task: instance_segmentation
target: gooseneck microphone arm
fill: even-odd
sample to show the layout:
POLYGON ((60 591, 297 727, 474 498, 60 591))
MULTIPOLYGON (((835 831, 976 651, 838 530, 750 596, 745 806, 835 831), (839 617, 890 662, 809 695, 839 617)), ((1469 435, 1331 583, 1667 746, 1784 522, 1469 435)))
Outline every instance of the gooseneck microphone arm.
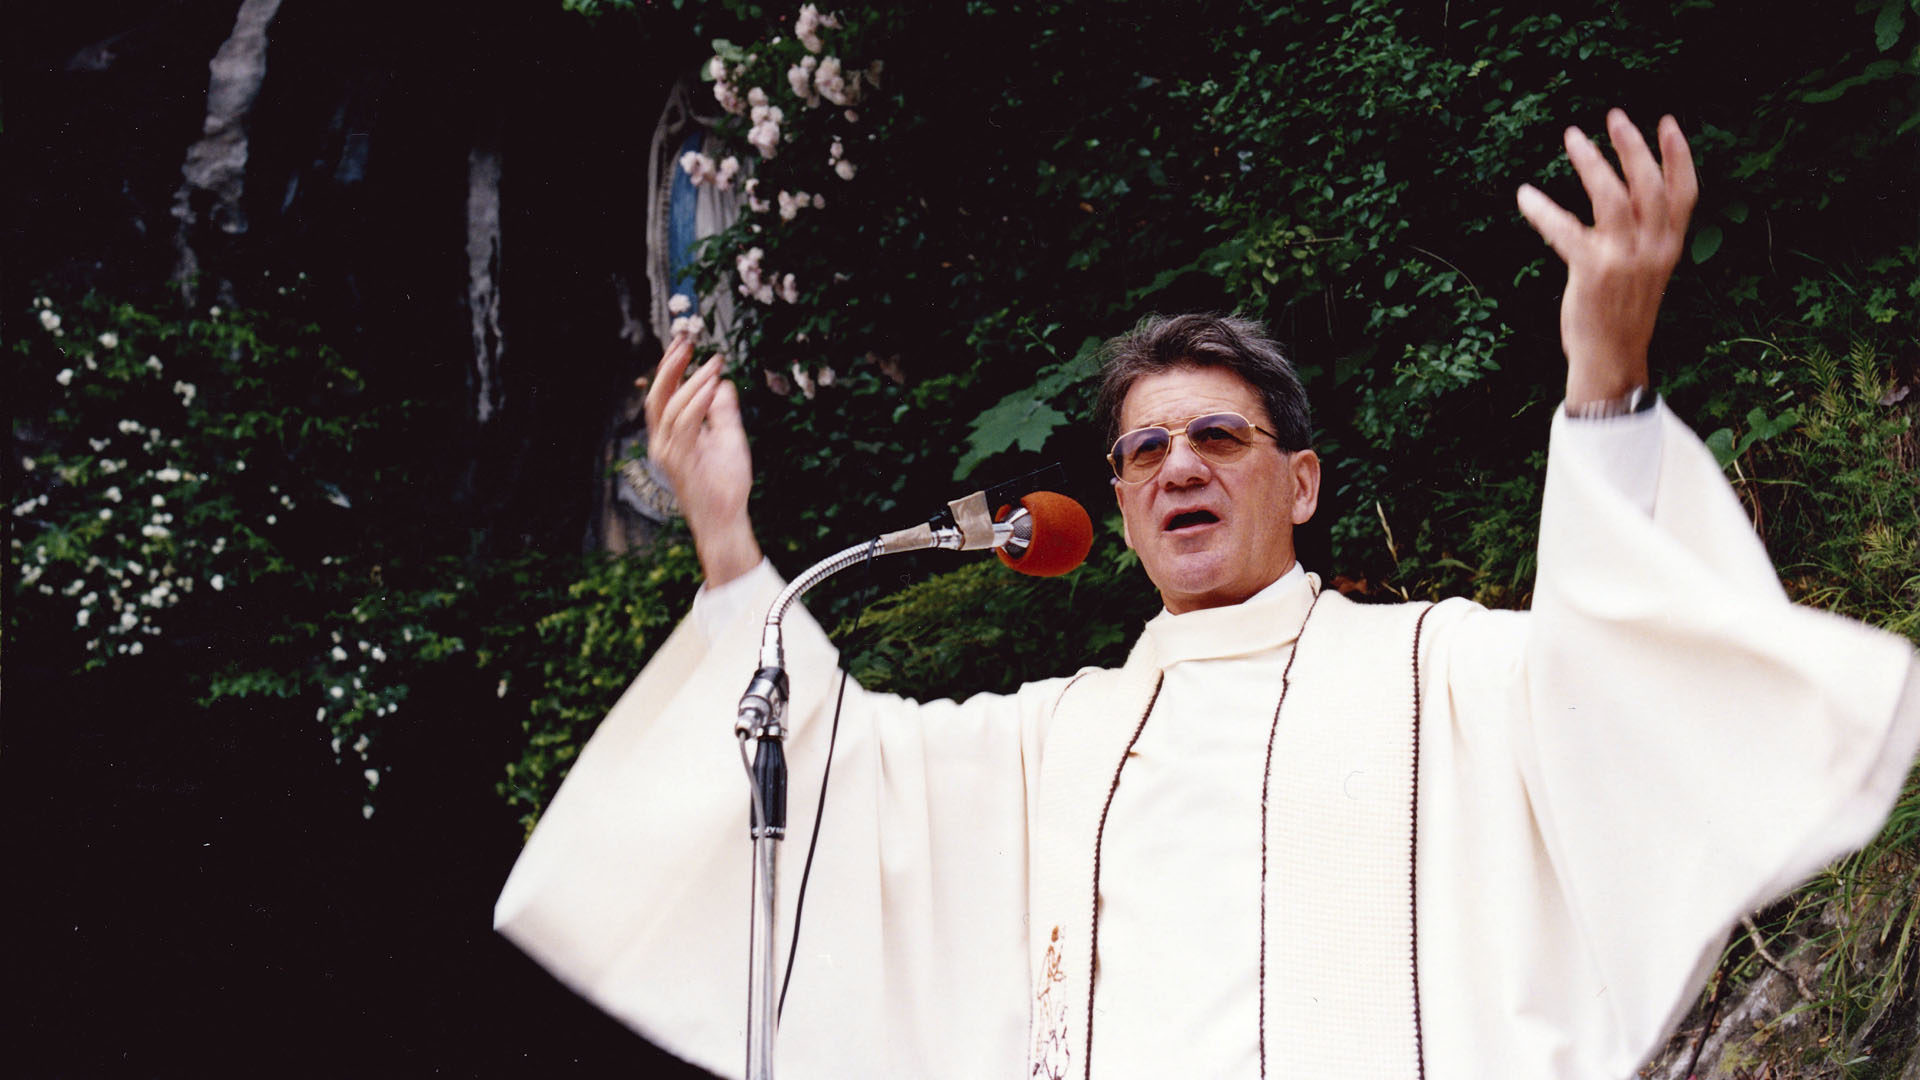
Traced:
POLYGON ((788 691, 782 625, 786 613, 801 596, 832 575, 876 556, 936 548, 952 550, 999 549, 1015 561, 1027 553, 1034 541, 1035 518, 1025 505, 1017 506, 1004 521, 993 521, 985 491, 954 501, 926 524, 890 533, 847 548, 813 565, 783 589, 766 614, 758 667, 738 707, 735 733, 753 792, 750 831, 754 847, 755 887, 750 949, 747 1073, 750 1080, 772 1080, 772 1050, 777 1023, 775 959, 777 845, 784 837, 786 822, 787 770, 783 746, 788 691), (756 742, 752 763, 747 765, 746 741, 756 742))
MULTIPOLYGON (((813 565, 792 582, 777 596, 766 617, 760 656, 761 669, 784 668, 782 621, 792 604, 825 579, 870 558, 916 550, 939 549, 956 550, 1001 549, 1016 560, 1026 553, 1034 533, 1034 517, 1025 506, 1016 507, 1003 522, 989 519, 984 494, 978 492, 949 504, 950 520, 945 513, 925 524, 886 534, 844 549, 813 565)), ((742 715, 744 719, 749 699, 742 698, 742 715)))

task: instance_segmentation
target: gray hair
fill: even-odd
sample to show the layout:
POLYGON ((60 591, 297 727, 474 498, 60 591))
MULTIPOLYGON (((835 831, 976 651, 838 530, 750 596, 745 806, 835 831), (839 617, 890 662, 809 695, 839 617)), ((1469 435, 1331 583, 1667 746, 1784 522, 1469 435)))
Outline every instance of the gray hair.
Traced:
POLYGON ((1149 315, 1127 333, 1104 344, 1095 418, 1103 425, 1108 446, 1119 437, 1123 402, 1134 383, 1142 377, 1180 368, 1221 367, 1241 377, 1258 392, 1281 449, 1292 451, 1308 448, 1311 441, 1311 418, 1305 390, 1295 370, 1260 322, 1239 316, 1206 313, 1169 316, 1149 315))

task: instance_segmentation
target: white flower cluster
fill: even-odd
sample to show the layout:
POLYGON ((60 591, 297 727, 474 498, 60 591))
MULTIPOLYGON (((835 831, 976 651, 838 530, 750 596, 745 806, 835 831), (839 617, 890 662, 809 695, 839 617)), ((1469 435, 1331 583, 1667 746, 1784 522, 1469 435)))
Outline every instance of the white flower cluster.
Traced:
MULTIPOLYGON (((315 713, 315 722, 328 723, 331 729, 330 746, 338 764, 351 752, 361 764, 366 765, 361 774, 369 793, 362 809, 363 818, 370 818, 375 810, 370 797, 382 778, 380 767, 368 764, 372 741, 371 734, 358 726, 396 714, 407 689, 403 686, 378 686, 377 666, 388 660, 388 652, 381 643, 355 635, 351 649, 348 645, 348 631, 334 630, 329 633, 331 646, 326 655, 328 666, 322 678, 323 698, 315 713)), ((356 607, 352 610, 356 621, 364 623, 369 618, 356 607)), ((414 636, 412 627, 403 627, 402 638, 410 643, 414 636)))
POLYGON ((797 360, 790 363, 791 380, 786 373, 763 369, 763 374, 769 388, 782 396, 790 395, 797 386, 807 399, 813 399, 818 388, 824 388, 832 385, 837 375, 831 366, 823 366, 815 372, 808 372, 797 360))
POLYGON ((819 97, 813 85, 813 76, 818 64, 817 58, 811 55, 801 58, 800 63, 790 66, 787 73, 788 84, 793 94, 809 107, 816 106, 819 102, 819 97))
POLYGON ((693 310, 692 302, 686 294, 676 293, 669 298, 667 306, 669 314, 673 316, 669 331, 669 338, 677 337, 683 333, 689 334, 697 339, 705 333, 706 327, 704 320, 699 313, 693 310))
POLYGON ((735 268, 740 280, 738 287, 740 294, 770 305, 774 298, 774 285, 763 280, 762 269, 763 249, 754 247, 736 257, 735 268))
POLYGON ((797 215, 798 211, 805 208, 824 209, 826 204, 824 197, 818 194, 810 195, 802 190, 790 193, 782 190, 776 196, 779 207, 779 216, 784 221, 792 221, 797 215))
MULTIPOLYGON (((396 713, 405 694, 405 687, 369 685, 378 683, 376 667, 389 658, 383 645, 365 638, 355 638, 352 648, 348 648, 346 632, 334 630, 329 633, 331 647, 325 656, 329 662, 322 678, 323 690, 322 703, 316 709, 315 722, 330 723, 333 733, 329 744, 339 763, 349 750, 363 763, 368 762, 372 736, 357 727, 369 719, 381 719, 396 713), (343 740, 354 739, 344 750, 343 740)), ((364 772, 369 788, 378 784, 377 770, 368 767, 364 772)), ((412 632, 409 627, 403 632, 409 641, 412 632)), ((365 617, 355 609, 356 618, 364 621, 365 617)))
POLYGON ((713 93, 717 101, 725 111, 731 114, 738 115, 744 111, 745 105, 733 84, 729 80, 729 72, 723 58, 716 55, 709 61, 708 72, 714 83, 713 93))
POLYGON ((859 116, 849 108, 861 99, 864 83, 877 87, 884 67, 882 62, 876 61, 863 71, 848 73, 842 60, 836 56, 819 58, 809 55, 789 67, 786 76, 789 90, 809 108, 817 107, 823 100, 849 110, 846 115, 849 122, 856 122, 859 116))
MULTIPOLYGON (((793 36, 805 50, 785 71, 785 86, 781 87, 776 68, 760 64, 756 53, 711 56, 705 73, 714 83, 714 97, 728 113, 748 119, 747 139, 763 160, 775 158, 782 144, 796 140, 796 132, 788 129, 790 115, 771 98, 790 93, 797 109, 812 110, 827 102, 841 111, 822 124, 858 123, 861 115, 853 109, 868 87, 879 88, 884 67, 880 60, 856 69, 832 48, 832 32, 844 29, 841 18, 812 3, 801 4, 793 23, 793 36)), ((734 256, 738 294, 760 304, 799 303, 803 291, 796 276, 765 266, 766 251, 756 246, 734 256)), ((825 208, 825 196, 797 189, 762 192, 759 177, 743 177, 738 184, 748 209, 755 214, 778 213, 781 222, 793 222, 803 210, 825 208)), ((681 156, 677 164, 697 185, 712 184, 725 190, 745 172, 735 158, 715 162, 711 156, 689 151, 681 156)), ((860 167, 847 155, 851 137, 831 137, 826 166, 843 181, 853 181, 860 167)), ((830 369, 816 374, 796 369, 790 382, 786 373, 771 372, 768 377, 812 395, 815 387, 833 381, 830 369)), ((674 333, 699 322, 698 312, 674 308, 674 333)), ((746 232, 762 233, 762 224, 748 223, 746 232)), ((780 47, 783 39, 774 37, 769 44, 780 47)))
POLYGON ((766 272, 761 264, 765 254, 761 248, 755 247, 736 257, 735 268, 740 280, 738 288, 741 295, 764 304, 772 304, 777 297, 790 304, 798 302, 800 294, 796 278, 792 273, 782 275, 766 272))
POLYGON ((56 337, 64 337, 64 332, 61 325, 62 320, 58 314, 52 310, 52 300, 43 296, 35 298, 32 306, 39 311, 38 318, 44 330, 56 337))
POLYGON ((669 338, 678 337, 684 333, 697 339, 706 332, 706 325, 703 318, 698 312, 692 311, 689 299, 683 294, 676 294, 669 299, 668 306, 669 312, 673 317, 669 331, 669 338))
POLYGON ((823 50, 824 43, 819 33, 821 29, 838 29, 840 24, 836 16, 832 14, 822 15, 814 4, 809 3, 802 6, 796 18, 794 34, 811 53, 818 54, 823 50))
POLYGON ((785 119, 783 111, 777 106, 762 104, 752 106, 750 114, 751 125, 747 139, 760 153, 763 159, 770 159, 776 156, 781 137, 781 124, 785 119))
MULTIPOLYGON (((168 561, 155 566, 133 559, 108 561, 92 555, 81 569, 82 576, 73 579, 61 592, 68 597, 79 596, 74 618, 76 629, 96 628, 98 634, 85 643, 86 650, 100 654, 110 644, 115 655, 142 655, 145 650, 145 638, 158 636, 162 631, 154 616, 177 605, 194 587, 195 579, 168 561), (96 611, 103 616, 95 626, 96 611)), ((30 577, 23 573, 23 584, 38 578, 37 572, 30 577)))
POLYGON ((689 177, 691 183, 696 186, 711 184, 720 190, 730 190, 734 179, 740 171, 740 161, 735 157, 730 155, 716 164, 709 155, 689 150, 679 158, 679 166, 689 177))
POLYGON ((842 62, 836 56, 828 56, 821 61, 814 75, 814 86, 820 96, 838 106, 849 107, 859 98, 861 75, 857 72, 849 78, 843 70, 842 62))
POLYGON ((856 173, 856 165, 844 157, 844 148, 841 139, 836 137, 831 144, 829 156, 829 164, 840 178, 847 181, 853 180, 856 173))
POLYGON ((756 213, 764 213, 771 209, 771 204, 757 196, 758 177, 748 179, 743 186, 743 192, 747 198, 749 209, 756 213))
MULTIPOLYGON (((212 541, 176 536, 173 485, 197 482, 203 478, 178 464, 185 446, 181 438, 168 438, 162 426, 124 417, 98 434, 76 433, 85 437, 86 449, 72 456, 44 458, 52 487, 11 508, 16 517, 27 518, 59 499, 62 511, 29 522, 27 528, 46 531, 48 542, 34 547, 39 560, 21 575, 21 584, 53 596, 52 585, 41 581, 45 575, 62 573, 62 563, 74 575, 60 593, 76 600, 72 625, 87 636, 88 667, 107 663, 109 657, 144 655, 150 640, 162 635, 164 616, 200 584, 219 592, 226 584, 221 574, 208 574, 209 564, 228 544, 224 536, 212 541), (49 563, 49 548, 64 551, 62 559, 49 563)), ((92 351, 76 350, 68 355, 80 362, 54 376, 59 385, 68 386, 100 367, 92 351)), ((43 329, 62 329, 51 300, 41 297, 33 302, 43 329)), ((125 343, 116 330, 104 330, 89 341, 107 355, 125 343)), ((131 357, 117 375, 164 367, 156 355, 141 363, 131 357)), ((176 381, 173 390, 184 409, 198 392, 191 383, 176 381)), ((22 468, 31 472, 40 462, 26 457, 22 468)))

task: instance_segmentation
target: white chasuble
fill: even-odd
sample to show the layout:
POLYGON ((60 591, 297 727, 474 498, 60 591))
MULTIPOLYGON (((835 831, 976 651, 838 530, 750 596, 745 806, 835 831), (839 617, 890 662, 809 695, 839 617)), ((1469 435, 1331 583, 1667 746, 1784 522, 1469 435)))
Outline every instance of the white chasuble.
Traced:
POLYGON ((1050 823, 1035 848, 1033 916, 1054 956, 1040 964, 1036 998, 1065 996, 1066 1010, 1036 1007, 1034 1076, 1258 1076, 1263 1059, 1297 1074, 1389 1079, 1421 1076, 1414 939, 1416 648, 1425 605, 1357 606, 1296 573, 1244 605, 1153 620, 1120 673, 1090 673, 1068 687, 1055 714, 1041 776, 1040 805, 1050 823), (1135 709, 1116 702, 1139 693, 1148 671, 1157 672, 1150 701, 1135 709), (1107 787, 1105 798, 1088 797, 1088 778, 1107 787), (1166 729, 1176 745, 1146 739, 1166 729), (1056 941, 1088 943, 1063 954, 1056 941), (1219 732, 1223 725, 1249 725, 1251 731, 1219 732), (1087 765, 1111 761, 1105 777, 1087 765))
MULTIPOLYGON (((1294 646, 1309 592, 1300 578, 1255 602, 1212 611, 1204 634, 1145 632, 1126 666, 954 702, 919 703, 849 687, 777 1057, 781 1077, 1166 1076, 1165 1062, 1223 1063, 1228 1075, 1416 1075, 1442 1079, 1630 1077, 1690 1001, 1735 920, 1875 833, 1920 744, 1920 695, 1908 642, 1789 603, 1712 455, 1664 408, 1619 423, 1554 421, 1532 612, 1491 612, 1459 599, 1426 608, 1354 606, 1325 591, 1294 646), (1607 431, 1653 440, 1644 490, 1623 491, 1607 465, 1607 431), (1360 724, 1411 734, 1414 687, 1421 693, 1417 769, 1400 779, 1360 724), (1216 986, 1217 1027, 1164 1004, 1136 976, 1177 988, 1216 986), (1256 865, 1154 865, 1185 831, 1209 832, 1195 858, 1256 865), (1216 936, 1169 933, 1158 952, 1154 926, 1182 913, 1220 922, 1216 936), (1279 690, 1252 717, 1260 668, 1281 669, 1294 662, 1276 725, 1279 690), (1272 771, 1240 761, 1247 727, 1273 742, 1272 771), (1267 826, 1245 821, 1247 776, 1265 782, 1267 826), (1250 655, 1185 644, 1212 637, 1264 643, 1250 655), (1236 790, 1215 800, 1178 791, 1208 778, 1236 790), (1095 859, 1111 919, 1096 920, 1095 859), (1418 817, 1365 811, 1406 799, 1418 817), (1183 777, 1187 742, 1201 762, 1183 777)), ((781 583, 766 566, 702 599, 600 726, 531 837, 496 905, 496 926, 570 986, 671 1052, 725 1076, 742 1074, 750 855, 745 784, 731 732, 735 705, 756 664, 760 621, 781 583)), ((838 655, 799 611, 787 622, 792 701, 789 843, 782 846, 779 956, 785 957, 831 722, 838 655)))

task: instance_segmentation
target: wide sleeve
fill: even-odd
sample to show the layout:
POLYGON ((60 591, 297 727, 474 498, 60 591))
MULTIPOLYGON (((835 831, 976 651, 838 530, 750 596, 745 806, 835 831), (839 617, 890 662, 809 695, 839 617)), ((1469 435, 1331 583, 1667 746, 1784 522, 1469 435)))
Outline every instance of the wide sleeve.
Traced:
POLYGON ((1607 1056, 1636 1065, 1678 1015, 1733 921, 1872 837, 1897 797, 1920 736, 1920 709, 1913 649, 1906 640, 1846 619, 1789 603, 1743 509, 1707 448, 1661 405, 1650 503, 1622 486, 1584 440, 1567 437, 1568 420, 1556 414, 1540 536, 1538 580, 1524 648, 1526 716, 1514 743, 1532 814, 1586 957, 1598 973, 1617 1042, 1607 1056))
MULTIPOLYGON (((791 1076, 1008 1075, 1024 1062, 1026 959, 1026 758, 1021 734, 1057 699, 1063 680, 1030 685, 1015 695, 923 704, 865 690, 848 680, 794 971, 777 1044, 780 1072, 791 1076)), ((746 780, 732 729, 737 701, 757 663, 761 620, 782 583, 764 563, 712 620, 685 620, 603 721, 529 840, 496 905, 496 927, 576 991, 676 1055, 722 1075, 739 1075, 744 1058, 751 853, 746 780)), ((839 687, 838 656, 815 622, 796 606, 785 622, 791 701, 789 828, 780 853, 778 955, 784 968, 839 687)))

